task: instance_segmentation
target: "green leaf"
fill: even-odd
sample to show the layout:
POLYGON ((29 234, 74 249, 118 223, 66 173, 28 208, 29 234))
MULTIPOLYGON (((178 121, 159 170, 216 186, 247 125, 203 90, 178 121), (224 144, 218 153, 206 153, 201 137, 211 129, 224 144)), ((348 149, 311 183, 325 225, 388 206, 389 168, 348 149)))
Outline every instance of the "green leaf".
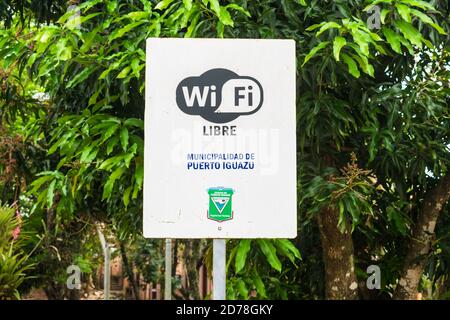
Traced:
POLYGON ((83 69, 84 70, 77 74, 67 83, 66 88, 71 88, 84 81, 89 77, 89 75, 93 73, 96 69, 96 67, 94 67, 90 66, 92 67, 87 67, 83 69))
POLYGON ((126 127, 122 127, 120 133, 120 138, 121 144, 123 151, 127 151, 126 150, 128 146, 129 139, 129 135, 128 131, 126 127))
POLYGON ((162 0, 164 1, 160 1, 155 7, 156 10, 162 10, 166 8, 173 2, 175 1, 173 0, 162 0))
POLYGON ((96 157, 99 151, 99 148, 97 147, 93 149, 85 159, 86 164, 87 163, 91 163, 96 157))
POLYGON ((93 145, 88 145, 88 146, 84 148, 81 154, 80 161, 81 162, 86 162, 86 159, 91 152, 94 147, 93 145))
POLYGON ((120 178, 124 172, 125 172, 126 168, 122 166, 120 166, 112 173, 107 181, 104 186, 102 198, 102 200, 108 199, 109 198, 111 194, 116 180, 120 178))
POLYGON ((142 164, 140 163, 139 162, 136 166, 135 173, 134 178, 135 176, 135 182, 139 189, 142 187, 143 180, 144 168, 142 164))
POLYGON ((110 122, 110 126, 106 129, 102 135, 103 139, 101 140, 105 141, 114 134, 119 127, 120 125, 118 123, 110 122))
POLYGON ((417 10, 413 9, 412 8, 411 12, 414 16, 418 17, 422 22, 429 25, 435 29, 442 35, 446 35, 446 33, 442 27, 437 24, 427 15, 417 10))
POLYGON ((333 53, 336 61, 339 61, 340 59, 340 52, 343 46, 345 46, 347 42, 346 39, 340 36, 338 36, 334 39, 333 46, 333 53))
POLYGON ((124 192, 123 198, 123 202, 125 206, 125 208, 127 208, 129 204, 130 198, 130 194, 132 190, 132 186, 129 186, 124 192))
POLYGON ((32 188, 30 191, 30 193, 34 193, 38 190, 39 190, 42 185, 53 178, 53 177, 49 175, 45 175, 35 180, 31 183, 32 188))
POLYGON ((219 17, 219 21, 225 26, 229 26, 233 27, 234 25, 233 21, 230 14, 226 8, 227 7, 220 7, 219 17))
POLYGON ((278 247, 283 248, 284 248, 285 251, 291 252, 294 256, 295 258, 300 259, 301 259, 301 255, 298 249, 297 248, 290 240, 286 239, 277 239, 277 241, 276 242, 278 247))
POLYGON ((130 19, 134 21, 138 21, 144 19, 149 18, 150 12, 144 11, 133 11, 135 12, 131 12, 125 15, 125 17, 130 19))
POLYGON ((131 67, 130 66, 126 66, 117 76, 118 79, 122 79, 126 77, 130 71, 131 69, 131 67))
POLYGON ((267 296, 264 283, 263 282, 256 269, 255 269, 251 277, 256 289, 257 293, 263 298, 267 298, 267 296))
POLYGON ((113 167, 121 163, 124 159, 124 155, 119 155, 106 159, 108 160, 103 161, 99 167, 100 170, 111 170, 112 168, 113 167))
POLYGON ((372 77, 374 77, 374 69, 372 65, 369 62, 367 57, 363 55, 355 55, 351 54, 351 57, 358 62, 359 65, 363 72, 371 76, 372 77))
POLYGON ((396 230, 405 236, 407 233, 407 224, 403 217, 402 216, 401 211, 397 211, 394 207, 388 205, 387 210, 387 216, 389 221, 392 222, 396 230))
POLYGON ((427 9, 432 11, 436 11, 435 10, 434 6, 429 3, 425 1, 417 0, 400 0, 400 2, 407 4, 411 6, 420 8, 425 10, 427 9))
POLYGON ((210 4, 211 9, 215 12, 217 16, 220 16, 220 10, 221 6, 220 5, 219 0, 207 0, 210 4))
POLYGON ((369 34, 358 29, 356 30, 352 30, 352 34, 353 38, 360 48, 361 51, 364 55, 369 56, 369 43, 370 43, 374 42, 369 34))
POLYGON ((36 35, 36 40, 39 41, 41 43, 45 43, 49 42, 55 33, 56 29, 52 28, 49 28, 45 29, 36 35))
POLYGON ((244 268, 246 261, 248 252, 249 252, 251 245, 251 240, 247 239, 243 240, 240 240, 239 245, 238 243, 235 261, 235 269, 236 273, 238 273, 244 268))
POLYGON ((401 46, 401 42, 399 38, 402 37, 389 28, 383 27, 382 31, 385 36, 387 41, 395 52, 399 54, 402 54, 401 46))
POLYGON ((190 23, 189 28, 188 26, 187 31, 184 36, 185 38, 189 38, 195 35, 195 33, 194 33, 196 29, 198 21, 200 17, 200 13, 198 11, 191 20, 190 23))
POLYGON ((251 14, 246 10, 240 6, 236 4, 228 4, 225 8, 229 9, 233 9, 240 12, 245 14, 247 17, 251 17, 251 14))
POLYGON ((47 207, 50 208, 53 204, 54 195, 54 191, 56 183, 56 180, 53 180, 50 184, 47 191, 47 207))
POLYGON ((109 140, 107 144, 106 154, 108 155, 111 154, 111 153, 118 142, 119 138, 116 136, 115 136, 109 140))
POLYGON ((242 279, 237 279, 236 286, 237 289, 241 297, 246 300, 248 299, 248 291, 247 287, 245 283, 242 279))
POLYGON ((216 25, 216 31, 217 35, 219 38, 223 38, 224 36, 224 24, 220 21, 218 21, 216 25))
POLYGON ((369 4, 362 10, 365 12, 369 11, 370 9, 379 4, 382 3, 392 4, 393 0, 374 0, 376 1, 371 1, 370 4, 369 4))
POLYGON ((411 21, 411 12, 409 7, 403 4, 396 3, 395 6, 396 8, 403 20, 407 21, 409 24, 411 21))
POLYGON ((110 42, 116 39, 121 37, 136 27, 146 22, 145 20, 141 20, 141 21, 134 22, 126 25, 120 29, 115 29, 111 34, 109 37, 108 41, 110 42))
POLYGON ((321 34, 327 30, 334 28, 340 29, 341 27, 341 25, 335 22, 326 22, 325 24, 321 26, 320 30, 316 33, 316 37, 320 36, 320 34, 321 34))
POLYGON ((305 29, 305 31, 313 31, 318 28, 322 27, 326 22, 321 22, 323 23, 315 24, 314 24, 305 29))
POLYGON ((272 267, 273 268, 279 272, 281 272, 282 268, 282 265, 276 254, 276 249, 273 244, 269 240, 265 239, 258 239, 257 241, 261 249, 267 260, 272 267))
POLYGON ((400 35, 399 39, 401 43, 401 44, 407 48, 410 55, 414 55, 415 53, 413 48, 410 42, 403 37, 401 36, 400 35))
POLYGON ((130 65, 134 76, 139 79, 140 75, 140 71, 144 66, 144 64, 141 65, 140 63, 140 59, 138 58, 134 58, 131 63, 130 65))
POLYGON ((63 38, 64 39, 61 39, 57 42, 55 47, 56 49, 56 58, 59 60, 65 61, 71 59, 72 55, 72 47, 67 45, 67 40, 63 38))
POLYGON ((412 44, 417 46, 422 49, 422 36, 420 32, 414 27, 411 24, 401 20, 395 22, 396 27, 397 27, 408 41, 412 44))
POLYGON ((129 127, 133 126, 142 129, 144 129, 144 122, 142 120, 135 118, 128 118, 124 123, 125 126, 129 127))
POLYGON ((299 0, 299 4, 301 4, 303 6, 307 6, 307 4, 305 0, 299 0))
POLYGON ((302 65, 303 66, 316 54, 321 50, 327 46, 330 42, 329 41, 325 41, 318 44, 317 46, 310 50, 310 51, 305 57, 304 61, 302 65))
POLYGON ((189 11, 191 10, 193 2, 193 0, 183 0, 183 3, 186 10, 189 11))
POLYGON ((358 69, 356 62, 349 56, 345 54, 340 55, 342 56, 343 61, 347 64, 348 68, 350 74, 356 78, 359 78, 360 76, 360 72, 358 69))
POLYGON ((380 17, 381 23, 384 24, 385 24, 386 19, 387 15, 392 11, 388 9, 383 9, 381 12, 380 17))

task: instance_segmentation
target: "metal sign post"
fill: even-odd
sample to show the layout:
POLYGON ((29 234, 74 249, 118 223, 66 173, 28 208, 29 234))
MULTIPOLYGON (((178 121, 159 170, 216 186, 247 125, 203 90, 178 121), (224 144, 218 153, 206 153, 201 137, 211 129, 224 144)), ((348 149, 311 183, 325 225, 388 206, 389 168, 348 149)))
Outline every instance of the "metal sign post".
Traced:
POLYGON ((104 300, 109 300, 110 294, 110 273, 111 269, 110 264, 111 252, 110 247, 108 243, 105 238, 100 226, 96 224, 96 227, 99 238, 101 244, 102 250, 104 257, 104 300))
POLYGON ((226 239, 214 239, 213 242, 213 300, 226 300, 226 239))
POLYGON ((110 248, 108 243, 105 243, 104 250, 104 254, 105 258, 104 263, 105 261, 104 270, 104 300, 109 300, 110 296, 110 273, 111 269, 110 264, 110 258, 111 254, 110 248))
POLYGON ((166 239, 165 242, 165 284, 164 299, 167 300, 171 300, 172 292, 171 282, 172 278, 172 240, 170 239, 166 239))

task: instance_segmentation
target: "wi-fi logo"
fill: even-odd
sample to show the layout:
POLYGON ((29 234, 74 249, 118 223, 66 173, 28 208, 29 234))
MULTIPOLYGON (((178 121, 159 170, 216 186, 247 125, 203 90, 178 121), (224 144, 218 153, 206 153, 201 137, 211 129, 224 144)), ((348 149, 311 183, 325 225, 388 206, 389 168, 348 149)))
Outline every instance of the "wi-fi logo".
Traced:
POLYGON ((263 89, 259 81, 252 77, 246 76, 240 76, 234 72, 227 69, 218 68, 209 70, 199 76, 194 76, 188 77, 182 80, 177 87, 176 92, 176 102, 181 111, 190 115, 198 115, 208 121, 216 123, 226 123, 234 120, 242 115, 249 115, 258 111, 262 106, 264 98, 263 89))

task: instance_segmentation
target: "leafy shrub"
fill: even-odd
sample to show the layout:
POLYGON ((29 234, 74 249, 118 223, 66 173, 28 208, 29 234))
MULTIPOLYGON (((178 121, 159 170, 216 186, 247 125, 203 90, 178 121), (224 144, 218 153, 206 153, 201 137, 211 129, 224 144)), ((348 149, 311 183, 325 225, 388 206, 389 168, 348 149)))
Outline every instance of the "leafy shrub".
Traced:
POLYGON ((21 219, 19 213, 15 214, 15 211, 13 207, 0 206, 0 300, 11 299, 20 299, 18 288, 27 277, 26 272, 27 271, 32 268, 32 264, 28 263, 27 262, 29 256, 24 254, 22 247, 22 240, 20 237, 21 219))

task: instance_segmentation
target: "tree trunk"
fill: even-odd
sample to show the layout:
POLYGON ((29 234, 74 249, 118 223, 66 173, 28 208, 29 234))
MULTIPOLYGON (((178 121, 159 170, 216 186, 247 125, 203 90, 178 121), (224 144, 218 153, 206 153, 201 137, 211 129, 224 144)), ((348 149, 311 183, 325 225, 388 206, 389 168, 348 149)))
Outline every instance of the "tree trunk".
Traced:
POLYGON ((135 298, 135 300, 140 300, 140 295, 139 297, 140 292, 131 266, 126 253, 125 243, 123 241, 119 240, 120 246, 120 250, 125 271, 127 277, 131 284, 132 288, 135 298))
POLYGON ((201 240, 185 240, 184 243, 183 260, 185 263, 187 282, 187 291, 189 294, 189 299, 193 299, 196 300, 200 299, 199 284, 199 278, 198 263, 201 259, 200 255, 201 253, 201 240))
POLYGON ((325 282, 326 298, 334 300, 354 300, 359 298, 358 293, 358 287, 355 274, 354 261, 354 251, 352 237, 348 226, 342 234, 338 228, 339 211, 333 208, 327 207, 322 209, 318 216, 318 221, 322 246, 323 256, 325 268, 325 282))
POLYGON ((410 300, 417 299, 418 293, 418 287, 420 279, 426 260, 424 257, 429 253, 434 235, 435 226, 441 211, 450 198, 450 174, 447 174, 440 182, 437 187, 427 194, 423 202, 423 206, 419 214, 418 221, 414 227, 412 237, 404 264, 401 277, 399 281, 394 295, 394 299, 406 299, 410 300))

